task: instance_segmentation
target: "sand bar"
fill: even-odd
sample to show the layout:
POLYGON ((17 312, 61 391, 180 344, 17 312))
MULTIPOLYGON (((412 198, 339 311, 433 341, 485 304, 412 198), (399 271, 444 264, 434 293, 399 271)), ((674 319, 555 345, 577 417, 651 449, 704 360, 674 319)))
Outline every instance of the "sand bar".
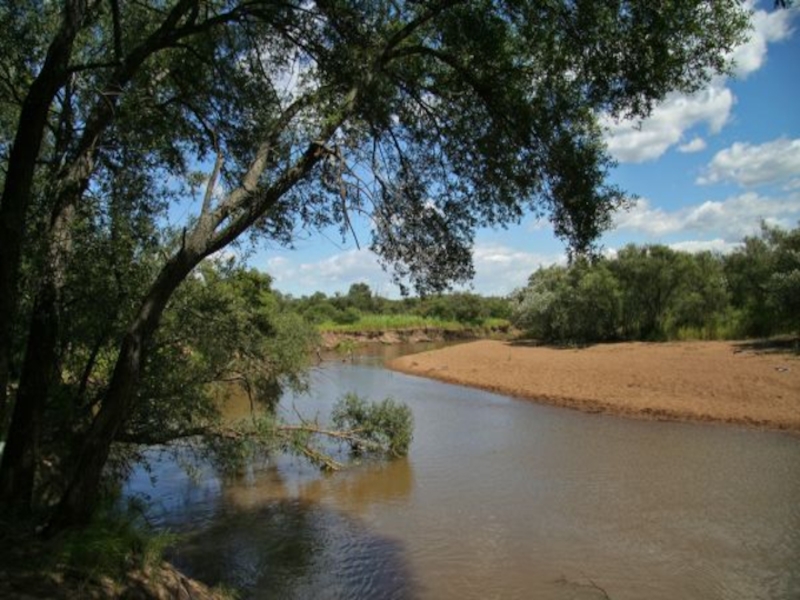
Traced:
POLYGON ((666 420, 717 421, 766 428, 800 432, 800 357, 790 352, 758 347, 746 342, 697 342, 604 344, 580 349, 536 346, 520 343, 483 340, 398 358, 388 363, 389 368, 410 374, 476 387, 504 394, 591 412, 604 412, 633 417, 666 420))

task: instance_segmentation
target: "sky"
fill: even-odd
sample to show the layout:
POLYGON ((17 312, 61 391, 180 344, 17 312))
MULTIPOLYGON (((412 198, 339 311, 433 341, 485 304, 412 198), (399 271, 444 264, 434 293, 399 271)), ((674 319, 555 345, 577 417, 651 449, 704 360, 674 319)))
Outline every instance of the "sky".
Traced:
MULTIPOLYGON (((790 10, 773 10, 773 0, 753 2, 751 39, 734 51, 734 76, 714 78, 705 89, 692 95, 670 94, 643 123, 605 121, 608 149, 619 165, 610 173, 610 180, 639 199, 630 211, 617 213, 613 227, 599 242, 609 255, 629 243, 646 244, 656 243, 687 251, 711 250, 732 252, 744 236, 757 234, 762 221, 789 229, 800 225, 800 4, 790 10)), ((275 247, 260 248, 249 259, 251 265, 274 276, 274 288, 297 297, 320 291, 330 295, 336 292, 346 293, 352 283, 365 282, 381 296, 399 297, 399 291, 371 253, 335 232, 316 234, 297 240, 293 251, 275 247)), ((530 274, 540 267, 567 261, 564 244, 553 236, 549 222, 528 217, 509 229, 478 231, 473 254, 476 275, 471 285, 461 288, 485 295, 505 295, 525 284, 530 274)), ((364 222, 355 228, 362 243, 370 238, 364 222)))

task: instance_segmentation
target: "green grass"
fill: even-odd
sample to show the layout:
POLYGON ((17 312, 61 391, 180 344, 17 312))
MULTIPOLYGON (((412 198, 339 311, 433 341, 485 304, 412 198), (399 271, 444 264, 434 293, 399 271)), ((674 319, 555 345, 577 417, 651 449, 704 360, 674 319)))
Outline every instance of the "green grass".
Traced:
POLYGON ((157 566, 162 561, 165 549, 177 541, 177 535, 167 532, 156 532, 135 517, 132 512, 120 514, 101 509, 89 524, 85 528, 66 531, 56 538, 54 542, 58 548, 58 560, 69 570, 80 577, 91 579, 104 575, 114 578, 122 576, 130 569, 145 569, 157 566))
POLYGON ((510 324, 508 320, 495 318, 484 319, 481 323, 471 324, 454 321, 408 314, 390 315, 362 315, 357 322, 349 324, 338 324, 332 321, 327 321, 317 325, 320 332, 347 333, 372 332, 383 331, 417 329, 431 329, 447 331, 460 331, 472 329, 480 329, 491 330, 508 328, 510 324))
POLYGON ((459 331, 468 327, 464 324, 454 321, 447 321, 434 318, 428 318, 415 315, 363 315, 357 322, 350 324, 339 324, 329 321, 321 323, 318 327, 320 331, 325 332, 352 333, 370 331, 381 331, 405 329, 436 329, 452 331, 459 331))

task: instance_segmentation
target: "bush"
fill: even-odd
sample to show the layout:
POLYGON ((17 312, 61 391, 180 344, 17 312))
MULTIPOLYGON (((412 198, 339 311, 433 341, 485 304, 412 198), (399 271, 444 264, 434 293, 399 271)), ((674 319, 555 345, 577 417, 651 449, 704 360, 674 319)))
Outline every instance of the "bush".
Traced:
POLYGON ((84 579, 95 579, 103 575, 115 578, 121 577, 131 569, 145 569, 157 566, 163 560, 163 554, 167 547, 175 543, 177 535, 166 532, 155 532, 136 515, 140 510, 131 509, 125 514, 120 514, 109 509, 100 509, 86 528, 66 531, 56 542, 59 547, 59 560, 71 571, 84 579))
POLYGON ((381 402, 369 403, 355 394, 349 393, 339 400, 334 407, 332 418, 337 428, 358 433, 358 440, 350 441, 352 452, 360 454, 366 450, 379 448, 391 456, 398 457, 407 455, 413 436, 413 416, 409 407, 388 397, 381 402))

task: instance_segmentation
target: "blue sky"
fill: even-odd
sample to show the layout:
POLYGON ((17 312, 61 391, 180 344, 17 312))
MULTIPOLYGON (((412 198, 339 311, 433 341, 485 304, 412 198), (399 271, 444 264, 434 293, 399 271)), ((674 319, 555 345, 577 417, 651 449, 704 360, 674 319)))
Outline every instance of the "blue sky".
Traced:
MULTIPOLYGON (((611 173, 611 181, 641 199, 634 208, 615 217, 615 228, 601 239, 609 254, 628 243, 662 243, 678 249, 731 251, 743 237, 757 232, 760 220, 790 228, 800 223, 800 31, 800 6, 789 10, 772 10, 773 0, 754 3, 750 40, 735 51, 735 76, 716 78, 703 90, 691 96, 672 94, 638 128, 634 122, 606 122, 608 148, 620 165, 611 173)), ((248 262, 275 277, 275 288, 298 297, 318 291, 345 293, 352 283, 365 282, 383 296, 397 297, 398 291, 367 249, 357 249, 353 239, 343 243, 335 231, 298 240, 294 251, 273 247, 259 249, 248 262)), ((530 273, 542 266, 564 261, 564 245, 553 237, 549 223, 527 218, 508 230, 480 230, 473 254, 477 274, 469 289, 482 294, 504 295, 525 284, 530 273)), ((359 240, 366 242, 369 238, 365 224, 359 240)))

